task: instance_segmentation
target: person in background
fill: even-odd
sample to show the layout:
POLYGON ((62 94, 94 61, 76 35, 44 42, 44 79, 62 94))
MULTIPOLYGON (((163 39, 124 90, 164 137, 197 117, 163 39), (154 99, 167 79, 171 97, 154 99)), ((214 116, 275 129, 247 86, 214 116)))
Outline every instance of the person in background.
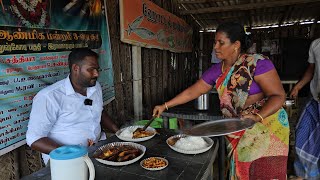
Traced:
POLYGON ((211 63, 220 63, 221 61, 221 60, 217 58, 216 54, 214 49, 213 48, 211 55, 211 63))
POLYGON ((251 45, 252 46, 248 48, 247 53, 250 54, 255 54, 256 52, 256 43, 254 43, 251 45))
POLYGON ((242 25, 229 22, 219 25, 216 31, 214 48, 216 53, 217 58, 221 59, 222 63, 213 64, 202 76, 197 82, 172 99, 161 105, 154 106, 153 114, 159 116, 164 110, 190 101, 211 90, 215 86, 218 92, 220 101, 220 108, 224 117, 229 118, 247 118, 256 121, 255 125, 250 129, 245 130, 227 135, 229 158, 228 166, 230 179, 286 179, 289 136, 289 129, 288 116, 282 106, 286 99, 286 95, 281 83, 280 79, 271 61, 262 55, 256 54, 244 54, 249 46, 247 36, 242 25))
POLYGON ((272 41, 270 49, 270 55, 279 54, 279 53, 278 50, 279 52, 278 48, 279 50, 278 43, 275 39, 274 41, 272 41))
POLYGON ((103 109, 102 89, 97 79, 99 75, 99 71, 98 54, 87 48, 76 48, 71 51, 68 60, 70 72, 68 77, 53 84, 39 91, 33 100, 32 109, 30 115, 26 137, 27 144, 33 149, 41 152, 45 165, 49 158, 48 154, 54 149, 64 145, 80 145, 87 146, 101 139, 105 138, 105 134, 101 130, 101 126, 114 132, 119 129, 103 109))
POLYGON ((293 88, 290 94, 290 98, 297 98, 299 92, 307 83, 311 81, 310 85, 310 89, 312 97, 308 102, 300 116, 295 132, 296 138, 295 144, 296 156, 294 165, 296 174, 301 178, 310 179, 320 179, 320 137, 320 73, 320 37, 312 42, 309 51, 309 56, 308 60, 309 64, 307 69, 302 78, 293 88))

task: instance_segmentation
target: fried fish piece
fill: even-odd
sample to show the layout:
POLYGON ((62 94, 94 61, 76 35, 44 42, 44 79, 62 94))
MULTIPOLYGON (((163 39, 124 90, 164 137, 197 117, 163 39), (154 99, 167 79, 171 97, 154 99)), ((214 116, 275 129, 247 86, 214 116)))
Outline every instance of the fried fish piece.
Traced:
POLYGON ((103 151, 99 156, 98 154, 98 158, 103 159, 108 159, 113 156, 120 153, 121 151, 118 149, 120 148, 114 147, 107 149, 103 151))
POLYGON ((117 161, 119 162, 128 161, 137 157, 134 153, 133 153, 120 157, 118 157, 117 161))
POLYGON ((130 150, 122 151, 123 152, 119 153, 119 157, 121 157, 125 156, 129 154, 137 154, 135 155, 139 154, 139 149, 134 149, 130 150))
POLYGON ((129 145, 122 145, 120 146, 116 146, 106 149, 105 148, 101 154, 97 156, 97 158, 102 159, 109 161, 119 162, 126 161, 133 159, 136 157, 137 157, 142 154, 142 151, 139 149, 129 145))
POLYGON ((139 131, 135 131, 133 134, 133 139, 146 137, 154 135, 154 132, 150 131, 140 130, 139 131))
POLYGON ((176 137, 168 139, 168 144, 172 146, 176 145, 174 144, 182 137, 176 137))

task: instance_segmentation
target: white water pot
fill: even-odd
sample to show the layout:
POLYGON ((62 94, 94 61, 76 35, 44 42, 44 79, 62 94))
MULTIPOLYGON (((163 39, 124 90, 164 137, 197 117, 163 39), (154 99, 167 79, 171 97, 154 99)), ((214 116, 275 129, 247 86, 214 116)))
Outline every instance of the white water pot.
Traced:
POLYGON ((66 146, 63 146, 56 149, 50 152, 50 161, 51 179, 54 180, 88 180, 88 168, 90 176, 89 180, 94 180, 95 176, 95 171, 94 166, 92 162, 88 156, 88 152, 86 148, 87 147, 76 145, 70 145, 66 146))

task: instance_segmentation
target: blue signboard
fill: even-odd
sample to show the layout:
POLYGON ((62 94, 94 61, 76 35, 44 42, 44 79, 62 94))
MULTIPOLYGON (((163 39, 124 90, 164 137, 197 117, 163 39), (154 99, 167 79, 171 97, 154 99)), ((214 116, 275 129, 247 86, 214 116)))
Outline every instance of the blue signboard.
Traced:
POLYGON ((89 47, 98 53, 100 57, 99 61, 101 69, 99 80, 103 90, 103 98, 105 102, 111 101, 114 97, 113 73, 112 66, 110 41, 104 1, 97 0, 91 1, 80 0, 76 1, 30 0, 2 0, 0 3, 0 100, 1 104, 0 109, 0 155, 10 151, 24 144, 29 116, 32 105, 32 99, 39 90, 64 78, 69 74, 68 61, 68 55, 72 48, 81 47, 89 47))

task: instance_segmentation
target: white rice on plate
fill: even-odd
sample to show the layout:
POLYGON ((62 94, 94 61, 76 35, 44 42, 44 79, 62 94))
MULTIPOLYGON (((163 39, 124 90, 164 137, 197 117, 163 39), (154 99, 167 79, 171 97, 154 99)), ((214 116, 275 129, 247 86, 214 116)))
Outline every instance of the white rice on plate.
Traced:
POLYGON ((133 132, 138 128, 125 128, 120 134, 121 137, 127 138, 131 138, 131 140, 133 136, 133 132))
POLYGON ((208 147, 208 143, 202 138, 200 137, 189 136, 181 138, 174 144, 174 147, 183 150, 190 151, 203 149, 207 147, 208 147))

